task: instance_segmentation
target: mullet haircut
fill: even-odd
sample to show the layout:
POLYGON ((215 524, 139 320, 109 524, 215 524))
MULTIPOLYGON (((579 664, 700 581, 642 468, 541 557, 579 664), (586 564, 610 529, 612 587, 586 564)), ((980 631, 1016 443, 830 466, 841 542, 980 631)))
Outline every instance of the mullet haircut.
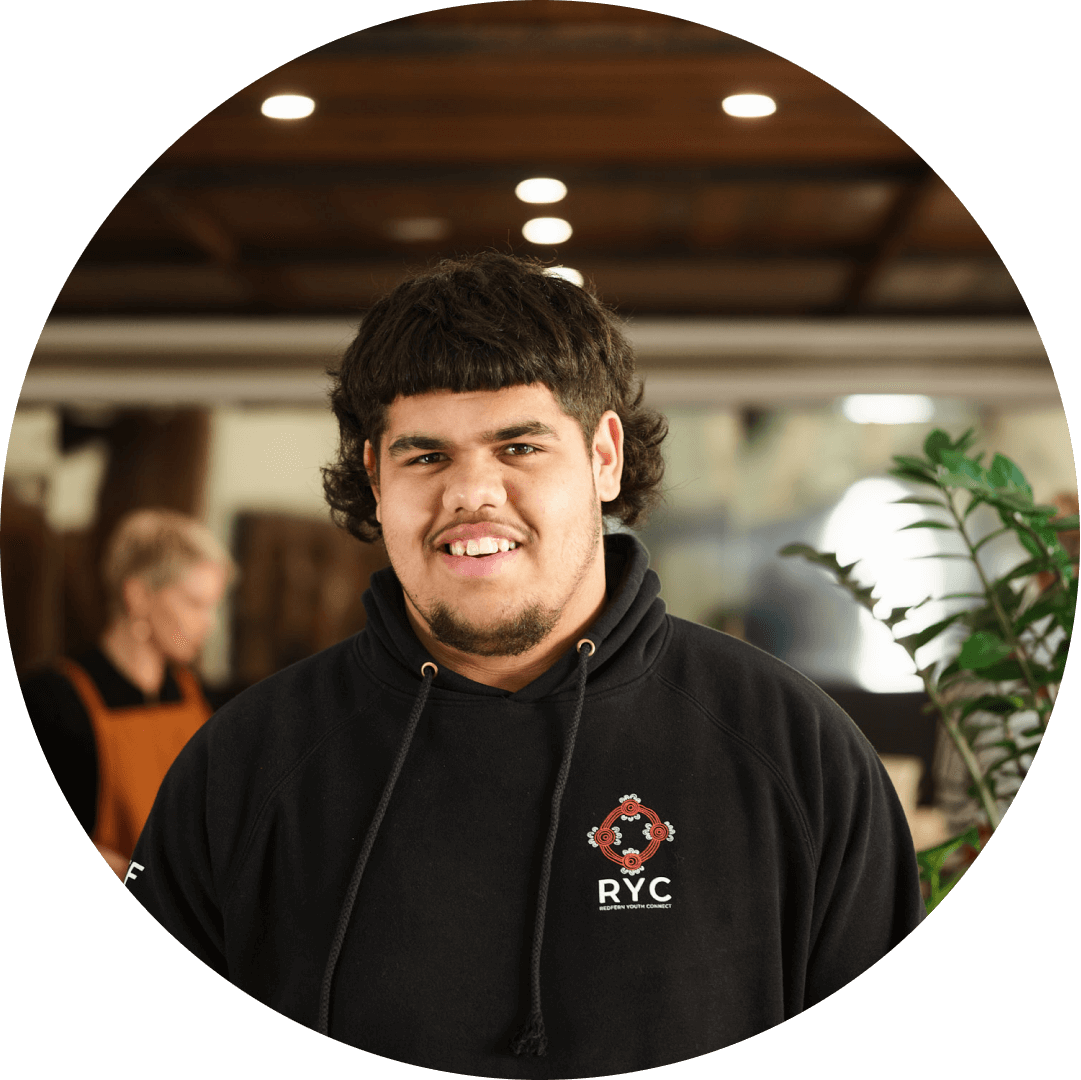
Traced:
POLYGON ((323 469, 324 490, 335 522, 363 542, 380 538, 375 499, 362 458, 366 440, 378 451, 386 427, 388 406, 396 399, 444 389, 454 392, 489 391, 520 385, 543 384, 549 388, 565 413, 578 421, 588 448, 603 413, 611 408, 620 417, 625 433, 624 465, 619 496, 602 505, 602 512, 630 526, 640 522, 659 499, 664 466, 660 445, 668 430, 663 415, 642 405, 643 389, 635 375, 633 354, 613 314, 591 291, 552 274, 539 260, 488 251, 468 258, 441 261, 433 269, 405 280, 371 307, 332 378, 331 405, 339 425, 338 461, 323 469))

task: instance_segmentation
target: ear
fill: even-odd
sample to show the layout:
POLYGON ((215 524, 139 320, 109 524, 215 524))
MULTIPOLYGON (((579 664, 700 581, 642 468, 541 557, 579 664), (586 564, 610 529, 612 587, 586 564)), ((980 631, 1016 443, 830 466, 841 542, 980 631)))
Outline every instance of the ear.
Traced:
POLYGON ((592 442, 594 478, 597 491, 602 502, 609 502, 617 497, 621 489, 621 481, 624 459, 624 433, 620 419, 614 411, 608 410, 601 417, 592 442))
POLYGON ((138 577, 129 577, 123 583, 121 589, 124 610, 130 618, 144 618, 149 607, 151 591, 146 582, 138 577))
POLYGON ((378 480, 378 462, 376 453, 369 440, 365 440, 363 455, 364 466, 368 476, 372 492, 376 502, 376 518, 381 524, 380 509, 380 494, 378 480))

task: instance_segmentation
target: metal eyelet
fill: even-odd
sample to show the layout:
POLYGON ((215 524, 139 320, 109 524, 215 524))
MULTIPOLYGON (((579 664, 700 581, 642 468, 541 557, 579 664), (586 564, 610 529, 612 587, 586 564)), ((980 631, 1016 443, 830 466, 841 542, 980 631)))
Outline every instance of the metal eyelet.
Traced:
POLYGON ((593 642, 587 638, 582 638, 576 645, 576 652, 581 652, 583 645, 589 645, 590 650, 588 655, 591 656, 595 653, 596 648, 593 642))
POLYGON ((427 668, 431 667, 433 672, 432 678, 434 679, 438 674, 438 666, 433 662, 429 661, 422 664, 421 671, 422 677, 424 676, 427 668))

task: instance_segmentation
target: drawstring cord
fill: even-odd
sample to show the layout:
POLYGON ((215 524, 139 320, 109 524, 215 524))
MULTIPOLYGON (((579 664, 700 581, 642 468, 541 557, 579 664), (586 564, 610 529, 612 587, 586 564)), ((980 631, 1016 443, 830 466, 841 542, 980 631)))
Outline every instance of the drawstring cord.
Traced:
POLYGON ((563 794, 567 784, 571 762, 584 705, 588 658, 595 653, 595 644, 584 637, 575 645, 578 656, 578 689, 577 700, 552 798, 551 818, 543 856, 540 883, 538 889, 530 968, 530 1012, 527 1020, 512 1040, 509 1048, 517 1055, 545 1056, 547 1048, 547 1040, 541 1008, 540 981, 540 966, 549 882, 563 794))
POLYGON ((340 914, 323 978, 319 1008, 318 1031, 329 1036, 330 999, 334 974, 343 945, 364 870, 416 730, 433 681, 438 673, 438 667, 428 660, 421 667, 422 683, 415 700, 400 747, 373 818, 367 831, 340 914))

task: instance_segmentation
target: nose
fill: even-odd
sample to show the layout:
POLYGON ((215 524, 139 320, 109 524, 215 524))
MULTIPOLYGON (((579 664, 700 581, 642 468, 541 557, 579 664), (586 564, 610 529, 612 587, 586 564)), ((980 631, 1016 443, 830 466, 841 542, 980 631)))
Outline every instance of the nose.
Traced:
POLYGON ((444 474, 446 480, 443 497, 444 508, 452 514, 475 513, 485 509, 497 509, 505 504, 507 496, 499 463, 486 452, 480 455, 460 458, 444 474))

